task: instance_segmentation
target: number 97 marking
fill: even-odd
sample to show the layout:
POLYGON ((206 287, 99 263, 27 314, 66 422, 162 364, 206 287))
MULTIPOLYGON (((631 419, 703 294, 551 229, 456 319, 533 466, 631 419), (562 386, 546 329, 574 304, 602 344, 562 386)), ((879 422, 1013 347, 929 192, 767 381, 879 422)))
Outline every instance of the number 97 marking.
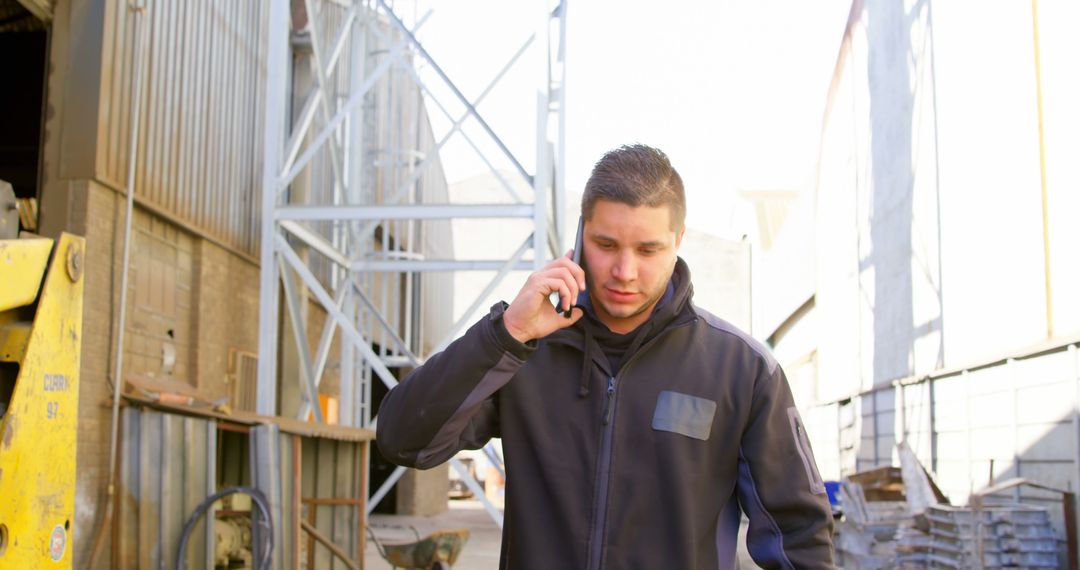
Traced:
POLYGON ((58 417, 58 413, 59 403, 54 401, 52 402, 47 402, 47 419, 55 419, 58 417))

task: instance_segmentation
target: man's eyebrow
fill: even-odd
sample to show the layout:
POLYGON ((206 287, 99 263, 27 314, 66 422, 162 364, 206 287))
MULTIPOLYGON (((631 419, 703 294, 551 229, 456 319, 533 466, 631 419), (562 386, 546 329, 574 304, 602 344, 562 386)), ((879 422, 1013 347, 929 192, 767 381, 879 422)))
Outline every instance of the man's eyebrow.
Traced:
MULTIPOLYGON (((638 247, 649 247, 654 248, 663 247, 667 244, 661 240, 651 240, 649 241, 639 242, 635 245, 638 247)), ((596 233, 591 236, 592 239, 599 241, 618 242, 615 238, 600 233, 596 233)))

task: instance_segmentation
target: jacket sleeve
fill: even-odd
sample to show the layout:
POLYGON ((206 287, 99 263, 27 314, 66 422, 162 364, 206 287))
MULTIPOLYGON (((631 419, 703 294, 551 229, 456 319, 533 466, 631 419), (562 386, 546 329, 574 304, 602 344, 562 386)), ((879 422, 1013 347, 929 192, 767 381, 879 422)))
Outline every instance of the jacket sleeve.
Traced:
POLYGON ((376 437, 379 450, 389 461, 404 466, 427 469, 445 462, 461 449, 480 449, 490 438, 498 435, 498 414, 495 393, 511 379, 536 347, 520 343, 507 332, 501 318, 506 303, 499 303, 460 338, 412 372, 386 395, 378 411, 376 437))
POLYGON ((764 368, 755 380, 750 416, 741 441, 737 486, 740 504, 749 519, 747 545, 752 558, 764 568, 834 568, 832 538, 833 520, 824 485, 817 468, 807 435, 783 371, 773 362, 764 368))

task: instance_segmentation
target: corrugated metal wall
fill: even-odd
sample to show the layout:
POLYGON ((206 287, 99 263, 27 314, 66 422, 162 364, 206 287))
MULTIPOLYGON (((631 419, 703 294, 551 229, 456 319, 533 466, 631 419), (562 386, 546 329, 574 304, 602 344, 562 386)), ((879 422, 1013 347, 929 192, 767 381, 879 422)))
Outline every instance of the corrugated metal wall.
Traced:
POLYGON ((266 494, 274 516, 275 544, 274 569, 311 568, 335 570, 348 567, 324 546, 310 539, 308 534, 299 529, 302 519, 355 559, 359 558, 357 548, 363 549, 364 542, 360 537, 364 522, 361 512, 362 507, 347 502, 356 502, 363 494, 367 460, 362 448, 367 443, 301 436, 284 432, 273 424, 256 426, 251 430, 253 484, 266 494))
MULTIPOLYGON (((304 438, 302 452, 302 494, 304 498, 330 499, 358 497, 362 480, 366 475, 361 469, 361 449, 358 443, 323 439, 304 438)), ((347 505, 324 505, 306 504, 303 509, 307 520, 344 550, 355 556, 358 544, 363 550, 358 531, 360 522, 357 518, 359 512, 356 507, 347 505)), ((313 550, 307 550, 307 560, 314 562, 305 567, 335 570, 347 568, 345 564, 331 555, 327 549, 315 542, 313 550)))
MULTIPOLYGON (((325 547, 309 541, 308 535, 299 529, 301 517, 354 558, 363 547, 361 506, 355 504, 363 494, 366 471, 365 442, 308 437, 282 431, 274 424, 254 426, 247 435, 233 430, 219 432, 216 421, 127 406, 123 412, 123 439, 115 559, 117 568, 172 568, 184 524, 198 504, 221 487, 237 485, 257 487, 266 494, 274 520, 274 568, 348 568, 325 547), (218 453, 219 433, 235 436, 221 438, 223 454, 218 453)), ((213 535, 207 529, 204 516, 190 536, 186 557, 188 568, 213 568, 213 535)))
MULTIPOLYGON (((241 252, 256 256, 258 248, 258 216, 262 158, 262 132, 266 14, 265 2, 236 2, 224 0, 193 0, 182 2, 149 2, 145 24, 148 31, 143 101, 141 108, 136 190, 139 197, 241 252)), ((105 181, 123 188, 127 175, 131 72, 134 60, 134 18, 124 3, 110 2, 107 16, 102 75, 102 110, 97 171, 105 181)))
MULTIPOLYGON (((129 407, 123 410, 123 423, 120 482, 117 494, 118 529, 114 537, 114 559, 118 568, 172 568, 175 562, 177 547, 184 524, 198 504, 215 491, 216 465, 216 424, 212 421, 129 407)), ((213 568, 213 550, 207 548, 213 538, 204 521, 199 522, 192 533, 187 551, 187 567, 192 569, 213 568)))

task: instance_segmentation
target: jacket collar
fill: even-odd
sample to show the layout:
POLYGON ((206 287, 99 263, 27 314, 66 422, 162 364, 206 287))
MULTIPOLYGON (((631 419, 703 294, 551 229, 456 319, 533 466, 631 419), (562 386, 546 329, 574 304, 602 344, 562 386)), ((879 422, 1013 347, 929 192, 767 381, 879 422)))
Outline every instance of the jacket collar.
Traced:
MULTIPOLYGON (((631 342, 635 335, 644 332, 646 336, 639 344, 643 344, 670 329, 694 320, 698 317, 692 303, 693 289, 689 267, 682 258, 677 258, 676 265, 666 291, 660 302, 654 309, 648 320, 632 331, 624 335, 620 335, 609 330, 596 316, 587 293, 582 293, 577 303, 585 308, 585 316, 572 326, 554 333, 548 337, 546 341, 573 346, 586 353, 585 340, 585 327, 590 327, 590 336, 595 338, 594 342, 631 342)), ((608 364, 601 350, 589 351, 592 360, 608 372, 608 364)))

